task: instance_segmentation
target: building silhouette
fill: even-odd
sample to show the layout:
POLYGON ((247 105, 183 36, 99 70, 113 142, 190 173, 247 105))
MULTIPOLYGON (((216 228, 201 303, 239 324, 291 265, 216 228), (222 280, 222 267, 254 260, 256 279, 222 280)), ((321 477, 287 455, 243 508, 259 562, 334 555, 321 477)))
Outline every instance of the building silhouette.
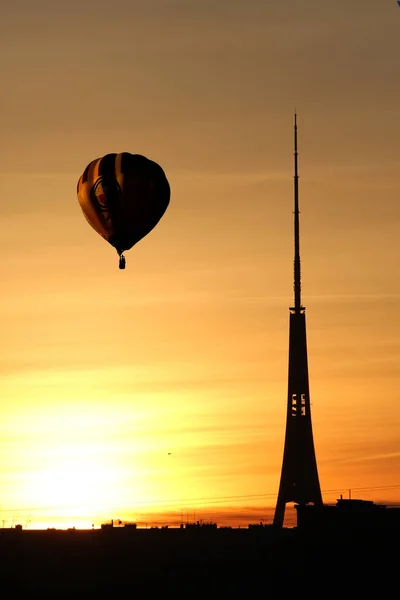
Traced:
POLYGON ((329 539, 335 537, 346 541, 352 536, 366 534, 370 536, 387 536, 388 533, 397 538, 400 531, 400 508, 375 503, 371 500, 353 499, 344 499, 340 497, 335 505, 296 505, 297 517, 297 527, 300 532, 305 532, 310 535, 315 535, 329 539))
POLYGON ((297 137, 297 114, 294 118, 294 306, 290 308, 288 388, 286 431, 280 483, 273 524, 282 528, 284 520, 285 509, 288 502, 294 502, 300 505, 312 504, 317 505, 322 505, 322 500, 313 437, 310 403, 305 308, 301 302, 301 273, 299 227, 299 187, 297 137))

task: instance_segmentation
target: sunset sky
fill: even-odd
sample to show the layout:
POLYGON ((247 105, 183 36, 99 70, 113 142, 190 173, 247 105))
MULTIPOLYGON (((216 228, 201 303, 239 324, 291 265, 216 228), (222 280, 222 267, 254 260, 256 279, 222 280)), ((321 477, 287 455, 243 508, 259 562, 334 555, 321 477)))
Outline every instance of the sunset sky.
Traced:
POLYGON ((113 518, 142 521, 171 514, 220 519, 223 510, 246 521, 271 519, 279 484, 286 418, 289 307, 293 301, 293 112, 298 112, 303 303, 306 307, 312 419, 323 501, 333 503, 340 494, 386 502, 400 502, 400 118, 400 10, 395 0, 286 0, 68 0, 14 0, 2 8, 0 27, 1 90, 0 95, 0 249, 0 524, 84 526, 113 518), (117 253, 87 224, 76 199, 76 182, 87 164, 104 153, 124 151, 143 154, 163 166, 171 187, 171 204, 157 227, 126 254, 127 270, 119 271, 117 253))

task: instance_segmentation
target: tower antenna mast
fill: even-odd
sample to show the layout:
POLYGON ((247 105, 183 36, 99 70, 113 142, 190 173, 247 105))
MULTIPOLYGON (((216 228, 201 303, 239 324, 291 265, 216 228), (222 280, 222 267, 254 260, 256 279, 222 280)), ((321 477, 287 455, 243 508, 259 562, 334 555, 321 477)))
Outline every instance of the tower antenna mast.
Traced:
POLYGON ((296 313, 300 312, 302 308, 301 303, 301 273, 300 250, 299 227, 299 186, 298 163, 297 129, 297 113, 295 113, 294 118, 294 309, 296 313))

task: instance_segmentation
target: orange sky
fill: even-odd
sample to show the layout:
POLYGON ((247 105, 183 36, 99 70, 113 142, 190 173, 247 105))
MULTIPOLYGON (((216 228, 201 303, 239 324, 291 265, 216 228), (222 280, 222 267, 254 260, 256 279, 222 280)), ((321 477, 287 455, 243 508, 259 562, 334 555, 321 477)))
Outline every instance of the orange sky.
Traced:
POLYGON ((0 517, 3 523, 97 524, 110 517, 138 519, 147 511, 210 514, 217 519, 223 509, 270 518, 278 489, 283 449, 287 387, 288 307, 292 304, 293 112, 298 111, 303 299, 306 308, 313 428, 323 498, 329 503, 350 489, 369 488, 352 494, 380 501, 400 501, 400 373, 399 184, 400 11, 395 1, 356 0, 287 2, 279 4, 271 0, 114 0, 71 0, 63 7, 49 0, 16 0, 3 9, 0 27, 0 61, 3 84, 0 99, 1 300, 0 304, 0 517), (76 182, 88 162, 106 152, 142 153, 163 166, 171 186, 171 205, 155 230, 126 254, 128 269, 119 272, 116 252, 87 225, 76 199, 76 182))

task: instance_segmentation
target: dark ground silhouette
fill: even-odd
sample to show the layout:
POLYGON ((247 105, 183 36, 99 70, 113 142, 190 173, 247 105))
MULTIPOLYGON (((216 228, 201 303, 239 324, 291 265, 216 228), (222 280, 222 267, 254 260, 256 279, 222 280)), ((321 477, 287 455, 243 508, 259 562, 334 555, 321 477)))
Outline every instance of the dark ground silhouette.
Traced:
POLYGON ((275 529, 271 527, 244 529, 134 529, 121 527, 107 530, 32 531, 28 530, 0 530, 0 565, 1 583, 5 598, 17 598, 34 594, 54 598, 67 597, 76 599, 97 595, 108 598, 141 596, 149 599, 168 592, 168 597, 254 598, 275 597, 279 592, 283 595, 295 589, 310 596, 331 597, 333 593, 348 597, 350 590, 358 596, 362 592, 387 597, 392 587, 396 586, 399 552, 399 530, 369 531, 365 529, 341 534, 303 531, 296 529, 275 529))

